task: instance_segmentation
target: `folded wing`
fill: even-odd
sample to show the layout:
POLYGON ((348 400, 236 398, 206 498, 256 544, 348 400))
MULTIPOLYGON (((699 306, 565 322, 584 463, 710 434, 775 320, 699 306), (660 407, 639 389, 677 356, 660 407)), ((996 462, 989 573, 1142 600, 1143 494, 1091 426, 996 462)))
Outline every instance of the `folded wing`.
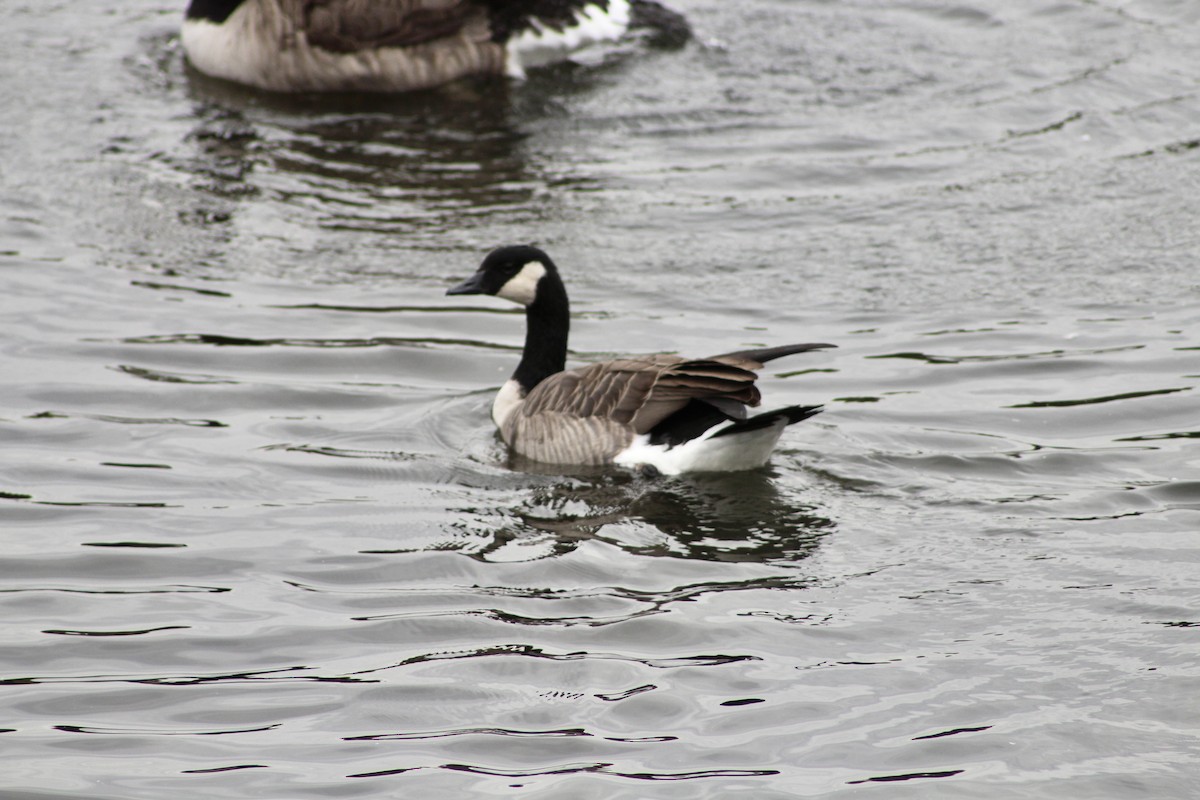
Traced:
MULTIPOLYGON (((310 44, 333 52, 346 53, 383 47, 408 47, 460 34, 474 15, 482 21, 482 14, 463 0, 282 0, 282 4, 297 26, 304 31, 310 44)), ((478 25, 477 30, 486 35, 486 25, 478 25)))

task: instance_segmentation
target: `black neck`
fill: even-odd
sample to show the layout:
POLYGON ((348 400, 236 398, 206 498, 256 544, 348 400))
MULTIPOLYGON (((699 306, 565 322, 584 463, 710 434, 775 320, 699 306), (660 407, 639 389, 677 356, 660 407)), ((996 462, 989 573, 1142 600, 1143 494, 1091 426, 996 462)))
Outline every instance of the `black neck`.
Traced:
POLYGON ((245 0, 191 0, 186 12, 186 19, 204 19, 218 24, 224 22, 229 16, 245 0))
POLYGON ((526 392, 551 375, 561 372, 565 366, 569 328, 569 305, 565 289, 557 274, 550 270, 539 282, 535 301, 528 306, 526 311, 527 325, 526 338, 522 358, 513 376, 526 392))

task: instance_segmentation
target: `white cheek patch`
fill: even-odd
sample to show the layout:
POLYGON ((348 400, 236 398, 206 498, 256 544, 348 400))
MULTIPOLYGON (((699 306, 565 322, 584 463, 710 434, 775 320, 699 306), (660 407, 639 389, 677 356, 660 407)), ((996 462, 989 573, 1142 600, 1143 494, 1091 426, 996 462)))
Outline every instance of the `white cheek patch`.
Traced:
POLYGON ((538 281, 546 274, 546 268, 540 261, 533 261, 525 264, 518 273, 511 278, 501 287, 496 296, 524 305, 530 305, 536 297, 538 281))

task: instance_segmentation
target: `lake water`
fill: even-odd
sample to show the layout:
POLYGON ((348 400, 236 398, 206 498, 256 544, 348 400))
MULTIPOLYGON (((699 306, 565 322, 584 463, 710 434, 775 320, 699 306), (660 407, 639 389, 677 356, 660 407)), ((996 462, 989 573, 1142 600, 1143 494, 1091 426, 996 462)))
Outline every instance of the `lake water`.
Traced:
POLYGON ((404 98, 283 99, 239 90, 185 70, 175 35, 183 0, 104 0, 88 3, 8 3, 0 69, 0 735, 3 800, 460 797, 597 798, 1191 798, 1200 761, 1200 5, 1182 0, 970 0, 966 3, 679 0, 697 39, 676 52, 632 44, 594 66, 540 70, 522 84, 480 80, 404 98), (825 403, 825 414, 790 429, 766 471, 652 480, 619 472, 563 474, 510 468, 487 415, 492 395, 517 361, 524 320, 501 300, 444 297, 496 244, 536 241, 557 259, 573 297, 575 363, 627 352, 711 353, 795 341, 832 341, 840 348, 772 362, 762 382, 767 404, 825 403))

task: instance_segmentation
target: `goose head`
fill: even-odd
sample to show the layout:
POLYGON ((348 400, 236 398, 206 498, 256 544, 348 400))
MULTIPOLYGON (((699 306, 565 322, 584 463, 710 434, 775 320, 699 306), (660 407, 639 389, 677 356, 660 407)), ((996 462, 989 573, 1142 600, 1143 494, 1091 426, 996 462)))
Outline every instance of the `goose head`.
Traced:
POLYGON ((531 306, 555 284, 561 286, 556 267, 546 253, 538 248, 526 245, 500 247, 486 256, 476 273, 462 283, 448 290, 446 295, 483 294, 497 296, 527 307, 531 306))
POLYGON ((570 323, 568 297, 556 267, 545 252, 532 246, 521 245, 501 247, 488 254, 476 272, 464 282, 448 290, 447 295, 482 294, 496 296, 525 306, 526 336, 521 360, 510 382, 497 398, 498 404, 493 411, 494 419, 501 420, 511 411, 515 400, 522 398, 544 379, 564 369, 570 323))

